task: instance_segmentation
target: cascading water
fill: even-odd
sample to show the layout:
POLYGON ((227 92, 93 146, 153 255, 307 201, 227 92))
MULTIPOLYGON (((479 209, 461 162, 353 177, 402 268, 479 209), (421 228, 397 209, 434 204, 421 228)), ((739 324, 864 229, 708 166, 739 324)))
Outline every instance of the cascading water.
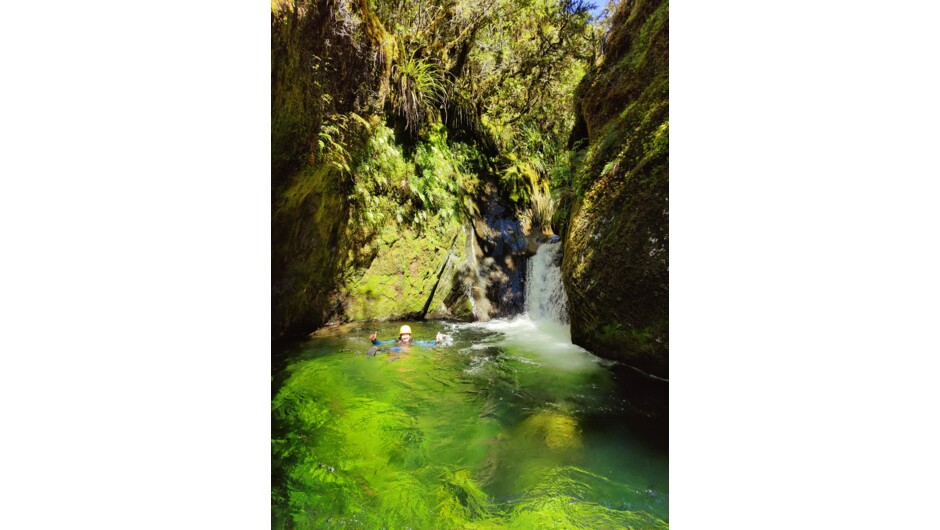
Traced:
POLYGON ((535 254, 528 258, 526 267, 524 312, 509 317, 454 325, 449 329, 457 334, 469 329, 481 329, 494 335, 471 346, 471 350, 497 347, 513 352, 514 358, 523 358, 558 369, 569 370, 595 369, 598 359, 571 342, 570 328, 567 311, 567 297, 562 283, 560 265, 562 254, 562 244, 557 237, 539 246, 535 254))
POLYGON ((553 242, 541 245, 537 250, 536 254, 529 259, 527 271, 525 309, 529 317, 535 321, 548 321, 561 324, 568 324, 567 299, 562 283, 560 266, 561 256, 561 242, 553 242))
MULTIPOLYGON (((541 245, 518 274, 527 273, 524 293, 526 314, 468 322, 412 321, 415 337, 445 339, 436 346, 377 351, 368 337, 371 329, 383 339, 397 335, 400 322, 349 324, 343 331, 315 335, 279 375, 273 409, 272 527, 461 528, 484 526, 515 528, 620 528, 669 529, 668 460, 663 452, 637 439, 633 400, 621 391, 624 373, 607 369, 612 366, 571 342, 560 269, 561 244, 554 241, 541 245)), ((475 269, 466 275, 473 291, 482 291, 475 269)), ((476 263, 472 240, 467 267, 476 263)), ((480 315, 487 300, 478 297, 480 315)))

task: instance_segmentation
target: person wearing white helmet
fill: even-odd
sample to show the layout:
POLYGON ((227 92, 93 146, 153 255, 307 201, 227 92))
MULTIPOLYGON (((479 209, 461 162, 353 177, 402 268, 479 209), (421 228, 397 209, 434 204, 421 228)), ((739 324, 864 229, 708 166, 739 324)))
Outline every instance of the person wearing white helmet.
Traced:
POLYGON ((443 335, 440 333, 437 334, 435 341, 412 340, 411 329, 409 325, 401 325, 398 339, 391 339, 384 341, 377 341, 377 332, 373 331, 369 338, 374 345, 380 345, 394 343, 398 345, 406 346, 414 344, 425 346, 431 346, 438 345, 443 343, 443 335))

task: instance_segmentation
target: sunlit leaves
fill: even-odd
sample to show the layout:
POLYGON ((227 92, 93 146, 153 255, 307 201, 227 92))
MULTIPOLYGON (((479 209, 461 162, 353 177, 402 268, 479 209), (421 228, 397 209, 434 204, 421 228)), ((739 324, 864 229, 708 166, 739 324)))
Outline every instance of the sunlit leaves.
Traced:
POLYGON ((401 54, 400 62, 393 66, 393 85, 396 89, 392 91, 393 105, 406 121, 406 127, 413 132, 418 128, 430 109, 442 106, 446 95, 444 76, 442 70, 439 65, 429 59, 418 57, 414 51, 405 58, 404 49, 401 54))

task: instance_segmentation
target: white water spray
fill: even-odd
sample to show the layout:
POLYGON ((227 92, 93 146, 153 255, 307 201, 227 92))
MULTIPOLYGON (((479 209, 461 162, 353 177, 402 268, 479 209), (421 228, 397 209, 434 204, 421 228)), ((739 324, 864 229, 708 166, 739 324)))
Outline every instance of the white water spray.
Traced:
POLYGON ((470 351, 497 346, 506 350, 511 357, 522 362, 548 365, 568 371, 592 371, 598 369, 600 359, 572 343, 567 312, 567 298, 562 284, 560 266, 561 242, 540 245, 535 255, 529 258, 527 268, 525 313, 509 319, 498 319, 456 324, 451 324, 454 331, 477 328, 495 332, 491 337, 475 343, 460 351, 470 351))
POLYGON ((533 321, 547 321, 560 324, 568 324, 567 305, 567 299, 562 282, 560 264, 561 242, 542 244, 537 250, 536 254, 528 260, 527 273, 525 306, 526 312, 533 321))

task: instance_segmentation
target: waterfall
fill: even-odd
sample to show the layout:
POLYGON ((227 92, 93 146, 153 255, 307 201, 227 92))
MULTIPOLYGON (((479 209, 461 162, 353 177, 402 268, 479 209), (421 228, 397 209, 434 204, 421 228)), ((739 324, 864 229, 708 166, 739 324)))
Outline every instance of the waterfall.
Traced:
POLYGON ((560 266, 561 256, 561 242, 552 242, 539 246, 535 255, 528 260, 527 271, 525 307, 526 312, 533 321, 550 321, 555 323, 568 324, 567 305, 567 298, 562 283, 560 266))
POLYGON ((524 281, 525 313, 510 316, 455 325, 456 329, 467 328, 479 328, 498 333, 497 340, 471 345, 470 350, 497 346, 507 346, 517 355, 557 368, 568 370, 583 370, 586 358, 575 352, 586 352, 583 348, 572 343, 567 308, 567 298, 562 282, 560 265, 562 253, 562 245, 556 236, 552 240, 539 246, 535 254, 527 258, 526 273, 524 281))

